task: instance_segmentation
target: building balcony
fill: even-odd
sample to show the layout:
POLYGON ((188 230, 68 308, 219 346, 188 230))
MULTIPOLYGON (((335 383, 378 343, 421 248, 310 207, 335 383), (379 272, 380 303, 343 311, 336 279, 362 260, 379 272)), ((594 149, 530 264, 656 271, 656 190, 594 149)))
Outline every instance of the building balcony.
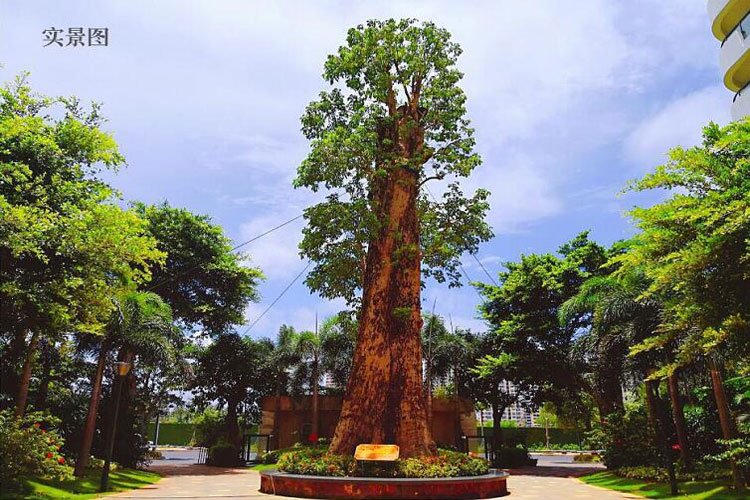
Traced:
POLYGON ((750 0, 708 0, 708 10, 709 18, 712 22, 712 31, 715 37, 723 42, 726 38, 738 24, 743 17, 750 11, 750 0))
POLYGON ((750 15, 746 14, 725 39, 722 44, 720 52, 720 68, 722 73, 725 86, 732 91, 737 92, 744 87, 750 80, 750 15))

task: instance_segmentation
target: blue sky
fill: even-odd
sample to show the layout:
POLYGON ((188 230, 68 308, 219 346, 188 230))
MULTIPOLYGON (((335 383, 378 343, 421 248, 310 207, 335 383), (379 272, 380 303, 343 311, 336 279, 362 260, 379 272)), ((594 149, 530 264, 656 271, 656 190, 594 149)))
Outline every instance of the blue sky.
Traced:
MULTIPOLYGON (((108 124, 128 161, 128 167, 110 179, 127 200, 163 201, 211 216, 234 241, 242 241, 291 218, 316 199, 310 192, 292 189, 291 181, 308 148, 298 122, 305 106, 326 84, 320 77, 324 58, 344 42, 347 29, 369 18, 408 17, 432 20, 448 29, 465 50, 458 64, 466 75, 463 84, 484 163, 466 183, 468 189, 482 186, 492 191, 490 221, 497 236, 481 247, 479 258, 493 275, 521 253, 552 251, 583 229, 591 229, 592 238, 607 244, 633 233, 624 212, 635 204, 652 202, 653 195, 617 195, 624 183, 662 162, 669 146, 696 144, 707 121, 728 122, 731 93, 721 86, 718 65, 718 41, 711 36, 704 0, 472 1, 174 1, 0 0, 0 73, 4 81, 23 70, 30 70, 32 86, 43 93, 72 95, 103 102, 108 124), (43 47, 42 30, 51 27, 109 27, 110 46, 74 48, 43 47)), ((261 266, 268 279, 261 287, 262 302, 248 306, 246 317, 252 322, 305 265, 296 251, 303 222, 298 221, 246 247, 254 265, 261 266)), ((311 329, 315 315, 330 315, 343 305, 311 296, 300 280, 252 330, 252 336, 273 336, 282 322, 311 329)), ((423 295, 426 310, 437 300, 436 311, 457 326, 483 328, 476 316, 477 294, 470 286, 452 290, 430 283, 423 295)), ((464 266, 472 280, 485 278, 477 263, 467 255, 464 266)))

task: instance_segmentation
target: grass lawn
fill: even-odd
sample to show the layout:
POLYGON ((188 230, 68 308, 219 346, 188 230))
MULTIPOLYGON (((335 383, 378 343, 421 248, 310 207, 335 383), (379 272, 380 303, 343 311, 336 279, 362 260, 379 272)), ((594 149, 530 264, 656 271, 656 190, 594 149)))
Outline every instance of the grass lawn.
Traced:
POLYGON ((257 464, 249 468, 251 470, 259 471, 263 471, 277 468, 277 466, 274 462, 274 464, 257 464))
MULTIPOLYGON (((101 471, 91 470, 84 477, 64 482, 29 477, 26 481, 29 493, 22 496, 2 498, 17 498, 33 500, 61 499, 80 500, 93 499, 103 494, 98 493, 101 471)), ((162 477, 158 474, 144 471, 127 469, 110 472, 109 483, 110 493, 125 491, 142 487, 156 482, 162 477)))
POLYGON ((684 482, 679 482, 680 496, 671 496, 669 485, 665 483, 658 483, 626 478, 621 478, 610 472, 600 472, 579 478, 588 484, 618 491, 634 494, 648 498, 661 499, 670 499, 674 498, 696 500, 747 500, 750 496, 748 491, 740 493, 731 490, 729 480, 723 480, 684 482))

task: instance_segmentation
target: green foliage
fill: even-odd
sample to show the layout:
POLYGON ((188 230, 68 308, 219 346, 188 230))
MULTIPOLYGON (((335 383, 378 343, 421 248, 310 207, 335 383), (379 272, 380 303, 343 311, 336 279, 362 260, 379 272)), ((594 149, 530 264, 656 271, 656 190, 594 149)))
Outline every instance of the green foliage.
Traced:
POLYGON ((342 311, 324 320, 320 330, 322 359, 321 364, 322 371, 331 375, 336 388, 341 389, 345 388, 348 381, 359 327, 358 322, 354 317, 353 313, 342 311))
MULTIPOLYGON (((239 439, 238 410, 241 404, 245 416, 254 421, 260 414, 259 399, 273 390, 273 383, 266 360, 273 350, 273 346, 270 341, 262 339, 257 341, 247 337, 240 337, 237 333, 221 334, 207 347, 198 352, 194 378, 191 385, 195 396, 194 402, 199 406, 205 407, 216 401, 221 406, 226 406, 225 423, 228 440, 239 439)), ((202 425, 198 424, 200 430, 202 425)))
POLYGON ((205 447, 209 447, 218 442, 221 438, 224 432, 224 424, 225 414, 219 410, 208 406, 196 417, 195 424, 197 446, 205 447))
POLYGON ((519 467, 532 465, 536 465, 537 461, 529 456, 528 451, 525 447, 519 447, 505 446, 499 448, 495 453, 495 462, 492 464, 496 467, 505 468, 519 467))
MULTIPOLYGON (((649 498, 677 498, 671 495, 669 483, 656 483, 648 481, 622 478, 609 471, 597 473, 580 478, 583 482, 602 488, 606 488, 649 498)), ((726 480, 717 480, 715 481, 706 481, 684 482, 679 484, 679 489, 682 494, 679 498, 689 498, 693 500, 747 500, 747 491, 736 491, 731 488, 731 483, 726 480)))
POLYGON ((326 448, 312 447, 296 447, 289 451, 282 454, 277 465, 279 470, 289 473, 328 476, 347 476, 360 475, 364 471, 364 476, 388 477, 427 478, 469 476, 483 475, 489 473, 489 464, 485 459, 471 457, 462 453, 446 450, 439 450, 436 456, 417 457, 398 460, 394 463, 382 463, 358 465, 352 456, 329 454, 326 448))
POLYGON ((156 241, 145 233, 145 223, 132 211, 124 211, 115 202, 115 193, 97 176, 102 168, 115 170, 125 162, 111 136, 99 128, 102 122, 97 104, 86 113, 75 98, 49 98, 33 94, 24 75, 0 89, 0 249, 4 263, 0 285, 0 297, 3 303, 3 334, 16 334, 21 331, 44 331, 46 336, 65 329, 93 332, 100 331, 113 306, 109 298, 121 285, 121 279, 139 284, 148 280, 153 265, 164 260, 164 254, 156 248, 156 241))
POLYGON ((626 410, 608 415, 604 421, 594 426, 593 430, 587 433, 587 444, 590 449, 604 450, 602 457, 605 464, 609 469, 627 466, 656 465, 660 460, 654 440, 654 435, 643 405, 634 405, 626 408, 626 410))
POLYGON ((1 410, 0 415, 0 470, 0 483, 4 492, 19 488, 22 476, 32 475, 50 479, 63 480, 72 476, 72 469, 65 464, 65 460, 59 451, 64 442, 54 427, 59 421, 47 414, 39 413, 28 413, 18 420, 10 410, 1 410))
POLYGON ((327 448, 307 447, 300 447, 280 455, 277 465, 278 470, 285 472, 296 474, 327 476, 346 476, 351 475, 356 464, 353 457, 349 456, 329 454, 327 448))
POLYGON ((147 233, 156 240, 158 249, 166 254, 167 259, 153 267, 151 282, 146 288, 157 293, 171 306, 175 318, 187 329, 199 328, 214 336, 228 331, 233 325, 244 323, 244 313, 247 303, 258 300, 257 286, 264 277, 260 269, 243 266, 243 261, 247 256, 232 251, 232 246, 220 226, 214 224, 209 216, 193 214, 187 210, 173 207, 165 203, 151 206, 140 203, 134 203, 134 211, 147 222, 147 233))
POLYGON ((483 475, 489 473, 489 464, 485 459, 471 457, 463 453, 445 450, 439 450, 437 456, 412 458, 399 461, 397 469, 398 477, 416 478, 474 476, 483 475))
POLYGON ((559 402, 576 398, 580 388, 587 386, 580 374, 588 371, 571 357, 574 336, 588 323, 585 315, 578 315, 563 323, 558 320, 558 310, 564 302, 576 294, 585 280, 600 273, 607 257, 605 249, 589 239, 586 231, 559 248, 559 255, 545 254, 522 255, 520 261, 505 263, 507 270, 499 274, 499 285, 479 284, 484 300, 480 307, 483 317, 492 330, 481 341, 480 356, 473 371, 479 376, 474 391, 478 399, 504 409, 522 397, 540 405, 544 401, 559 402), (506 380, 515 384, 515 393, 505 390, 506 380))
POLYGON ((734 122, 723 128, 711 123, 703 130, 703 144, 686 150, 678 147, 669 152, 669 162, 629 186, 634 191, 665 189, 673 192, 666 200, 648 208, 636 208, 630 213, 641 231, 634 237, 632 248, 618 259, 626 273, 629 268, 642 268, 652 281, 645 295, 664 297, 664 311, 659 332, 635 347, 636 352, 676 345, 673 364, 664 368, 659 374, 663 375, 678 365, 689 364, 701 356, 719 350, 731 354, 734 359, 747 359, 750 334, 750 236, 750 120, 734 122))
MULTIPOLYGON (((676 472, 678 481, 703 481, 730 478, 730 472, 727 468, 707 463, 699 463, 691 470, 686 470, 678 465, 676 472)), ((668 474, 667 470, 661 467, 653 466, 623 466, 615 469, 613 472, 619 476, 625 478, 664 482, 668 482, 668 474)))
MULTIPOLYGON (((398 171, 412 174, 419 190, 428 179, 465 178, 481 162, 474 150, 473 132, 466 117, 465 95, 458 85, 462 75, 454 66, 461 50, 446 31, 429 22, 419 23, 413 20, 373 20, 349 30, 345 45, 327 59, 323 76, 334 88, 321 92, 318 100, 309 104, 302 118, 302 132, 311 142, 311 151, 298 169, 295 186, 330 190, 324 201, 305 210, 307 225, 300 248, 303 255, 316 263, 306 280, 308 286, 326 298, 343 297, 350 304, 357 304, 357 294, 362 286, 365 257, 370 243, 376 239, 387 220, 376 195, 398 171)), ((460 277, 459 258, 465 251, 476 252, 479 243, 491 238, 491 231, 484 221, 489 193, 481 189, 469 198, 463 195, 456 179, 449 183, 441 200, 430 199, 426 192, 418 195, 421 253, 424 275, 458 286, 460 277)))
POLYGON ((235 445, 220 441, 209 448, 208 455, 208 464, 211 465, 221 467, 232 467, 240 465, 241 461, 239 457, 239 450, 235 445))

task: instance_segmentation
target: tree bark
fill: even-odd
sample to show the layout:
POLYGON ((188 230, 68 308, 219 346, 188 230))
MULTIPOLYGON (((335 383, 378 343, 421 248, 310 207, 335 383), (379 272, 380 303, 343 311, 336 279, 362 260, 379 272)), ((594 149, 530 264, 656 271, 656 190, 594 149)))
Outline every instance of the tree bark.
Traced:
POLYGON ((673 372, 668 378, 668 383, 672 412, 676 432, 680 449, 680 456, 686 469, 692 471, 693 465, 689 441, 687 433, 687 428, 685 420, 682 402, 680 396, 677 372, 673 372))
MULTIPOLYGON (((735 438, 735 431, 724 388, 723 379, 720 369, 715 359, 710 358, 710 373, 712 382, 712 386, 716 401, 723 438, 727 440, 735 438)), ((730 464, 734 489, 744 489, 744 480, 735 460, 731 459, 730 464)))
MULTIPOLYGON (((340 417, 331 446, 332 453, 352 454, 356 446, 363 443, 393 443, 399 445, 401 457, 408 457, 435 454, 436 449, 428 428, 422 380, 421 311, 420 295, 421 261, 417 207, 418 180, 417 174, 401 165, 389 164, 386 178, 372 180, 371 195, 378 212, 380 227, 376 236, 369 244, 364 280, 360 327, 349 379, 340 417)), ((422 148, 423 138, 421 128, 406 126, 414 123, 417 111, 402 110, 403 115, 396 126, 383 125, 380 138, 398 146, 396 154, 407 163, 410 156, 422 148)))
POLYGON ((21 379, 19 385, 18 394, 16 400, 16 408, 15 413, 16 417, 22 417, 25 413, 29 390, 31 376, 35 360, 37 347, 39 342, 40 334, 38 330, 33 330, 22 371, 21 379))
POLYGON ((96 371, 92 383, 92 390, 80 448, 76 461, 74 474, 78 477, 83 477, 88 462, 96 425, 96 418, 100 401, 103 376, 108 352, 108 342, 103 341, 100 350, 96 371))

